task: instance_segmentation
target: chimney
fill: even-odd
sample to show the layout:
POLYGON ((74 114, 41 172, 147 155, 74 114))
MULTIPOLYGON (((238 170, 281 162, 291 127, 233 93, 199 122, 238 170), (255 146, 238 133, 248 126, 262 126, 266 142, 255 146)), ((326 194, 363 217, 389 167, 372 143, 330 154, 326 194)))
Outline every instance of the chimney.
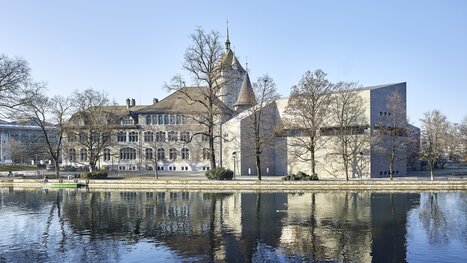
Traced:
POLYGON ((137 104, 135 104, 135 100, 133 97, 131 100, 131 107, 133 107, 137 104))
POLYGON ((132 106, 130 104, 130 100, 128 97, 126 100, 126 104, 128 109, 132 106))
POLYGON ((153 104, 155 104, 159 102, 159 100, 157 98, 153 98, 153 104))

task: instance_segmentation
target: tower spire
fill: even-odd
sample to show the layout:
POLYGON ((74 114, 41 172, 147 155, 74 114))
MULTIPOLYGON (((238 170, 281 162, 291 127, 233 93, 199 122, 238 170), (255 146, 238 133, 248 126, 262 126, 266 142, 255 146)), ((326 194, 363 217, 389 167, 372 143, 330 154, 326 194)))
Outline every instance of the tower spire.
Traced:
POLYGON ((230 50, 230 45, 229 34, 228 23, 228 19, 227 21, 227 32, 225 46, 226 46, 226 50, 230 50))

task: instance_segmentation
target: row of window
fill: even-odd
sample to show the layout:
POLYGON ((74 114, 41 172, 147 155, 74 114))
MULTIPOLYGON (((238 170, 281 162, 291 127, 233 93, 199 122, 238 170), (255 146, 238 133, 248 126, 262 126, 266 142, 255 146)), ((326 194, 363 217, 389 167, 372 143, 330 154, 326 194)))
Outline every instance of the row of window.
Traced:
POLYGON ((163 114, 160 114, 156 115, 146 115, 146 124, 149 125, 181 125, 185 124, 186 121, 184 116, 183 115, 163 114))
MULTIPOLYGON (((179 151, 175 148, 170 148, 168 152, 168 160, 176 160, 179 156, 183 160, 189 160, 190 156, 190 152, 188 148, 183 148, 179 151)), ((127 147, 120 149, 119 154, 120 160, 135 160, 137 157, 137 153, 136 149, 130 147, 127 147)), ((84 162, 88 161, 88 153, 87 149, 81 148, 79 153, 79 161, 84 162)), ((69 162, 77 162, 77 155, 76 150, 72 148, 68 152, 68 158, 69 162)), ((153 160, 154 156, 154 150, 151 148, 144 149, 145 160, 153 160)), ((157 156, 157 160, 166 160, 166 152, 164 148, 158 148, 156 152, 157 156)), ((110 161, 111 157, 110 149, 104 149, 102 157, 103 161, 110 161)), ((210 152, 208 148, 204 148, 202 151, 202 156, 203 160, 210 160, 210 152)))
MULTIPOLYGON (((190 141, 190 132, 186 131, 168 131, 170 132, 160 131, 156 132, 150 131, 145 131, 142 136, 144 142, 164 142, 169 141, 173 142, 178 141, 186 142, 190 141)), ((97 132, 93 133, 88 137, 86 132, 80 132, 78 135, 81 142, 104 143, 108 141, 110 137, 110 133, 101 133, 97 132)), ((132 131, 128 132, 122 131, 118 131, 116 137, 117 142, 137 142, 140 140, 138 131, 132 131)), ((76 142, 76 134, 70 132, 67 137, 68 142, 76 142)), ((203 135, 201 138, 202 142, 208 142, 208 137, 203 135)))
MULTIPOLYGON (((175 131, 171 131, 167 132, 163 131, 159 131, 155 133, 151 131, 147 131, 143 133, 143 138, 144 142, 155 142, 153 141, 159 142, 172 141, 170 142, 179 141, 189 142, 190 138, 190 133, 186 131, 180 131, 182 132, 175 131)), ((128 137, 126 132, 122 131, 117 133, 117 142, 139 142, 139 133, 136 131, 132 131, 128 133, 128 137)), ((202 140, 207 141, 206 136, 203 136, 202 140)))
POLYGON ((110 132, 96 132, 98 131, 92 132, 89 136, 87 132, 82 131, 78 133, 78 137, 77 139, 77 134, 73 133, 68 133, 67 136, 67 141, 70 142, 74 142, 78 139, 81 142, 102 143, 106 143, 110 138, 110 132))

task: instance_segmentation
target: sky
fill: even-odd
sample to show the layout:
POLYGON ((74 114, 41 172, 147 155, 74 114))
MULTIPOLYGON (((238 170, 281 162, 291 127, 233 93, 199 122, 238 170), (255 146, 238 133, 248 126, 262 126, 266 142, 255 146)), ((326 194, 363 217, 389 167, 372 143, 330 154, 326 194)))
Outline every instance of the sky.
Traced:
POLYGON ((228 19, 231 45, 242 66, 247 62, 251 81, 266 73, 274 79, 280 94, 285 97, 289 95, 291 86, 296 85, 307 70, 322 69, 331 81, 356 81, 365 86, 407 82, 408 118, 417 125, 425 112, 438 108, 451 122, 461 122, 467 112, 467 1, 422 1, 416 0, 406 1, 311 1, 208 1, 204 0, 192 1, 116 1, 69 0, 49 1, 0 0, 0 52, 11 57, 22 57, 29 62, 34 80, 46 82, 49 95, 69 95, 73 91, 91 88, 105 92, 119 104, 124 104, 126 98, 135 98, 138 104, 151 104, 154 98, 163 98, 169 94, 163 87, 175 74, 184 74, 182 67, 184 52, 191 42, 189 37, 199 26, 206 31, 219 31, 224 43, 228 19))

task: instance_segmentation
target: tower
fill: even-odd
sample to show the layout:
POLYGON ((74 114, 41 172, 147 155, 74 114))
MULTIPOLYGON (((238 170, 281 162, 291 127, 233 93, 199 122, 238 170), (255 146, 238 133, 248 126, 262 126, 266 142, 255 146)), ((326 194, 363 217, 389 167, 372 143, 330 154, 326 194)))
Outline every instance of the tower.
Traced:
POLYGON ((227 32, 225 44, 225 51, 221 58, 220 64, 221 70, 221 81, 222 85, 221 90, 221 94, 220 98, 224 104, 228 107, 233 110, 234 109, 234 105, 238 98, 243 79, 246 73, 245 69, 241 65, 237 59, 233 51, 230 46, 231 42, 230 43, 228 27, 227 25, 227 32))

